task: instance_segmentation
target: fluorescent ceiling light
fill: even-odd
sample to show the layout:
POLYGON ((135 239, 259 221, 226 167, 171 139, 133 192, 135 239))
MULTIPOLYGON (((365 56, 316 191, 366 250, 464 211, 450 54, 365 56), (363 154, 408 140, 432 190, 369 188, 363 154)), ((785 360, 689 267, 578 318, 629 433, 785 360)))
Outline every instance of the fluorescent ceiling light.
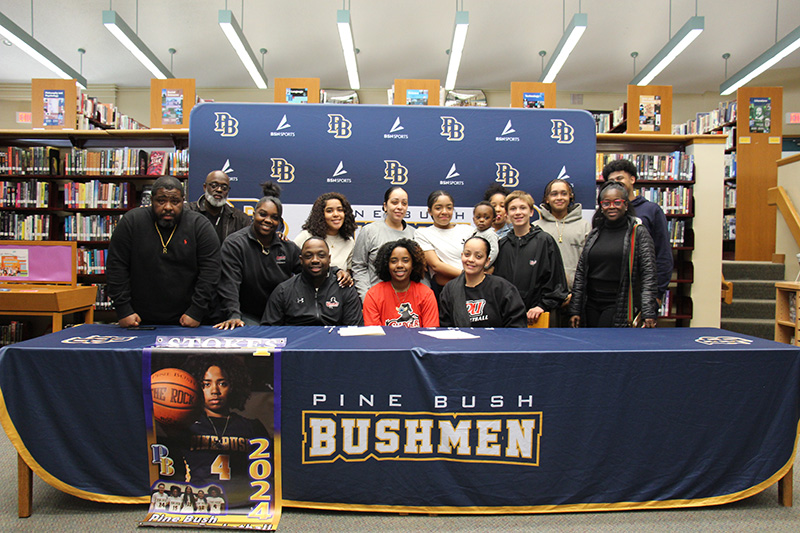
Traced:
POLYGON ((105 10, 103 13, 103 23, 108 30, 158 79, 163 79, 174 78, 173 74, 168 70, 139 38, 136 34, 115 11, 105 10))
POLYGON ((770 68, 782 59, 796 50, 800 47, 800 26, 799 26, 763 53, 757 58, 720 85, 720 92, 722 96, 731 94, 739 88, 770 68))
POLYGON ((63 61, 45 47, 4 15, 0 12, 0 35, 3 35, 6 39, 63 79, 75 79, 78 85, 85 90, 87 82, 85 78, 70 67, 63 61))
POLYGON ((455 25, 453 33, 445 85, 445 90, 454 90, 462 56, 469 24, 469 15, 467 11, 456 11, 455 25))
POLYGON ((577 13, 573 17, 557 46, 554 53, 551 57, 538 81, 545 83, 552 83, 582 36, 587 27, 588 21, 588 15, 583 13, 577 13))
POLYGON ((360 83, 356 58, 356 54, 349 10, 337 10, 337 24, 347 72, 350 86, 352 90, 356 90, 360 89, 360 83))
POLYGON ((231 10, 219 10, 218 19, 218 23, 256 85, 260 89, 267 89, 267 77, 257 62, 254 54, 231 10))
POLYGON ((660 73, 685 49, 695 40, 704 29, 704 17, 696 16, 690 18, 687 22, 669 41, 643 69, 633 79, 629 84, 643 86, 647 85, 660 73))

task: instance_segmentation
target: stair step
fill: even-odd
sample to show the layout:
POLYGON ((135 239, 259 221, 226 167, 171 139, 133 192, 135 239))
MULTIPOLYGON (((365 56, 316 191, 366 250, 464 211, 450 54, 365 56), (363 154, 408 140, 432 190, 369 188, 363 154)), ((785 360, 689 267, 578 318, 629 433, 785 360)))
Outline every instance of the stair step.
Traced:
MULTIPOLYGON (((775 285, 775 281, 771 280, 731 280, 726 277, 726 281, 733 281, 733 295, 734 301, 741 299, 755 299, 774 300, 776 294, 775 285)), ((723 303, 723 308, 726 306, 723 303)))
POLYGON ((721 319, 721 328, 730 331, 769 340, 774 340, 775 325, 774 320, 764 319, 735 319, 721 319))
POLYGON ((722 261, 722 270, 726 281, 747 280, 769 280, 780 281, 784 280, 784 265, 781 263, 775 263, 763 261, 722 261))
POLYGON ((737 298, 729 305, 723 304, 721 308, 721 314, 723 319, 727 318, 738 319, 750 318, 757 319, 767 319, 774 320, 775 314, 775 309, 774 290, 772 300, 758 299, 743 299, 737 298))

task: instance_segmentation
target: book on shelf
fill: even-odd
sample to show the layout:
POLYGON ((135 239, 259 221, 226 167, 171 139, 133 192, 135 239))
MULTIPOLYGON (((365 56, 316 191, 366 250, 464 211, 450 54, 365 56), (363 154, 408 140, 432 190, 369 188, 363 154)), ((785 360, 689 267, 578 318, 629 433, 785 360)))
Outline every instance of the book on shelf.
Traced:
POLYGON ((0 207, 25 208, 48 208, 49 202, 50 183, 45 181, 39 181, 31 179, 22 181, 0 181, 0 207))
POLYGON ((117 183, 104 183, 97 180, 93 180, 85 183, 79 182, 69 182, 64 185, 64 206, 68 208, 128 208, 128 191, 129 185, 127 182, 117 183))
POLYGON ((672 126, 672 133, 682 135, 705 134, 713 133, 726 125, 730 125, 735 123, 737 118, 737 104, 736 100, 725 102, 720 102, 718 108, 707 112, 701 112, 696 114, 695 118, 690 120, 683 124, 676 124, 672 126))
POLYGON ((0 236, 5 240, 49 240, 50 230, 50 215, 28 215, 12 212, 2 212, 0 215, 0 236))
POLYGON ((64 218, 64 240, 71 241, 102 241, 109 240, 122 215, 85 215, 81 213, 75 213, 64 218))
POLYGON ((165 174, 168 166, 168 160, 164 151, 154 151, 150 153, 147 171, 147 176, 160 176, 165 174))
POLYGON ((596 177, 598 181, 602 181, 602 171, 605 165, 614 160, 626 159, 631 161, 637 166, 638 180, 651 181, 694 181, 694 162, 693 155, 678 151, 663 154, 597 153, 596 158, 596 177))
POLYGON ((647 187, 638 188, 637 194, 654 203, 658 204, 667 216, 672 215, 689 215, 692 213, 691 206, 691 189, 683 186, 669 188, 647 187))
POLYGON ((723 240, 735 240, 736 236, 736 215, 725 215, 723 218, 723 240))

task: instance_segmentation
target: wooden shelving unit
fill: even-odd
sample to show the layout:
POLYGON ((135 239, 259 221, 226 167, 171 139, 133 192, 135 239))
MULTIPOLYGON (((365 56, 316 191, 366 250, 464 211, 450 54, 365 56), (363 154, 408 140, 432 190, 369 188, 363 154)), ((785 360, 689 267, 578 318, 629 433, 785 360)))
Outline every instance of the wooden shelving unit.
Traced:
POLYGON ((775 334, 774 341, 793 345, 797 346, 800 345, 798 334, 800 327, 800 322, 798 322, 798 309, 800 309, 800 282, 776 282, 776 303, 775 334))

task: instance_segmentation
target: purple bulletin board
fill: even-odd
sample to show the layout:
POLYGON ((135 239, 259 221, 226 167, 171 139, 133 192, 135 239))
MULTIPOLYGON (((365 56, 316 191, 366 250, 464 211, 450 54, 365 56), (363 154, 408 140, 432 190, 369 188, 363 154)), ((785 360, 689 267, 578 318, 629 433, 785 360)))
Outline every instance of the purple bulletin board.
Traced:
POLYGON ((20 241, 0 241, 0 282, 27 283, 43 283, 76 284, 76 243, 72 242, 20 241))

